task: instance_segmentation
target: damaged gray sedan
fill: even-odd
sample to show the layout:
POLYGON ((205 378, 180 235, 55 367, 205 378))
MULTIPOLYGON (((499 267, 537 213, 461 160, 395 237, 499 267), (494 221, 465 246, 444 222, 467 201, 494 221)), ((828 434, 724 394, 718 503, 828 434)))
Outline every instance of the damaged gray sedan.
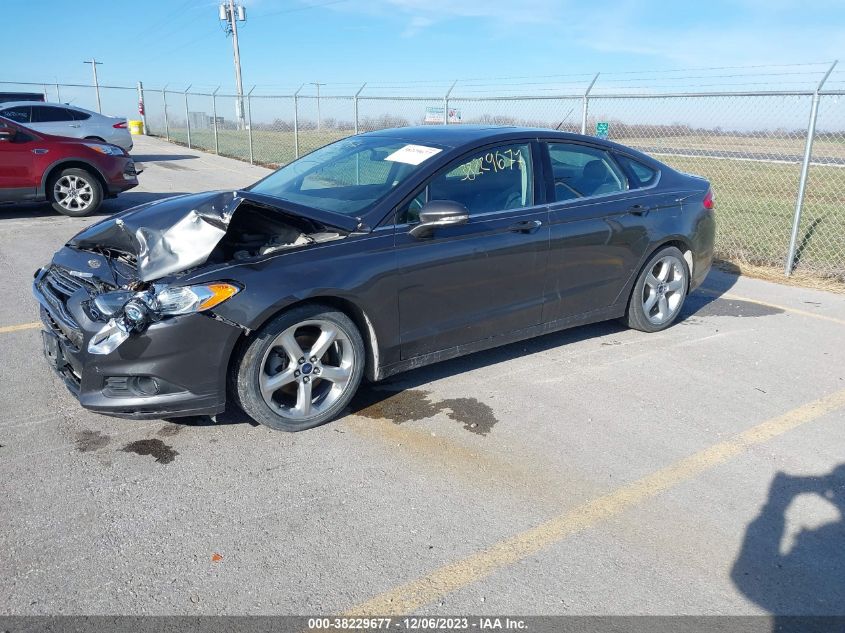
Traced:
POLYGON ((680 173, 632 149, 601 140, 546 130, 467 126, 427 127, 375 132, 342 140, 305 156, 245 190, 186 195, 149 203, 109 218, 78 233, 35 276, 33 291, 40 304, 45 356, 84 408, 133 419, 221 413, 230 398, 254 419, 275 429, 302 430, 327 422, 343 412, 363 379, 377 381, 403 370, 576 325, 618 317, 641 331, 656 332, 674 323, 688 293, 703 281, 711 265, 715 227, 712 191, 704 179, 680 173))

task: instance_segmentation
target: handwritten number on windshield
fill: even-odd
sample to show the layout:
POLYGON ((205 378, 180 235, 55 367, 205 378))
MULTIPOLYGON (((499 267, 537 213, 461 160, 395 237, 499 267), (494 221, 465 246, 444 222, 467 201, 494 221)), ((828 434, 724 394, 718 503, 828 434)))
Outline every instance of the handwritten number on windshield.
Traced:
POLYGON ((489 152, 462 165, 461 169, 464 173, 463 177, 460 181, 472 181, 487 172, 498 172, 516 169, 520 170, 524 168, 525 162, 521 149, 514 150, 510 149, 502 151, 489 152))

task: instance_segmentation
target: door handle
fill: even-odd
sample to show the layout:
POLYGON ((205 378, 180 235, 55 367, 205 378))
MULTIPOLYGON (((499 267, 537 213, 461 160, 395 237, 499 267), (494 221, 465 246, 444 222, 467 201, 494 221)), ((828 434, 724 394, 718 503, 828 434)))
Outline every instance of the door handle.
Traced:
POLYGON ((532 233, 538 229, 542 225, 542 221, 538 220, 527 220, 518 222, 510 226, 508 230, 512 232, 532 233))
POLYGON ((634 215, 642 216, 647 214, 651 209, 651 207, 638 204, 636 204, 628 208, 628 212, 634 215))

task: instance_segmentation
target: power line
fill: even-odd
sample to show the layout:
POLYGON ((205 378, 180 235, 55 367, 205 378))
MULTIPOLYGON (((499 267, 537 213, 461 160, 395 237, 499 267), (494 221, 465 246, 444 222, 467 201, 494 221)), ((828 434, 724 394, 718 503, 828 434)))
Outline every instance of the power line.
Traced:
POLYGON ((202 39, 206 38, 209 34, 204 32, 192 39, 184 42, 178 46, 161 52, 148 58, 147 57, 147 61, 152 61, 160 58, 160 57, 169 55, 173 53, 181 50, 197 42, 202 39))
POLYGON ((821 61, 819 62, 808 62, 784 64, 769 64, 738 66, 695 67, 677 69, 621 71, 611 72, 603 72, 602 77, 611 76, 633 74, 656 74, 680 72, 716 70, 750 69, 765 68, 795 67, 804 66, 828 66, 832 63, 829 61, 821 61))
POLYGON ((206 7, 203 5, 188 6, 197 0, 189 0, 182 5, 167 16, 165 20, 159 22, 156 27, 152 27, 142 30, 135 39, 137 45, 145 44, 153 41, 157 44, 164 41, 177 34, 181 35, 188 23, 197 17, 189 9, 194 10, 206 7), (158 24, 166 24, 165 28, 159 29, 158 24))
POLYGON ((329 1, 316 4, 308 5, 292 8, 266 13, 260 13, 253 16, 255 17, 267 17, 299 11, 329 6, 350 1, 348 0, 329 0, 329 1))
POLYGON ((196 2, 198 0, 187 0, 175 9, 165 14, 161 19, 157 20, 150 25, 139 30, 131 39, 135 40, 145 34, 155 34, 157 38, 158 36, 157 28, 160 26, 171 21, 175 17, 187 9, 189 5, 196 2))

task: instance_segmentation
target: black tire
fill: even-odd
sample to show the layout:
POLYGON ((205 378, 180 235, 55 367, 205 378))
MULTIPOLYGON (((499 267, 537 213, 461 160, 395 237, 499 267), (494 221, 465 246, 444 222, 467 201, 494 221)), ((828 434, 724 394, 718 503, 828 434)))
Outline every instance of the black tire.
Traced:
POLYGON ((664 330, 674 323, 682 310, 689 287, 689 271, 687 263, 679 249, 668 245, 656 251, 642 268, 634 285, 623 322, 631 328, 649 333, 664 330), (664 283, 659 277, 664 261, 672 264, 664 283), (663 296, 668 308, 661 319, 660 296, 663 296), (647 310, 647 304, 653 296, 655 302, 647 310), (653 281, 661 282, 656 289, 653 281))
POLYGON ((46 195, 53 208, 61 214, 72 217, 81 217, 94 212, 99 208, 103 198, 102 186, 97 176, 87 170, 79 168, 67 168, 54 175, 47 184, 46 195), (70 202, 62 196, 62 192, 57 189, 57 185, 66 179, 75 183, 84 183, 83 192, 79 197, 80 203, 70 202))
POLYGON ((94 141, 102 143, 106 143, 107 142, 103 139, 99 137, 93 136, 88 136, 90 137, 85 137, 85 141, 86 140, 94 141))
POLYGON ((309 429, 326 423, 337 417, 347 406, 357 390, 364 373, 365 347, 360 334, 352 319, 328 305, 309 304, 294 308, 277 316, 258 331, 251 342, 243 347, 230 371, 229 384, 235 400, 244 412, 256 421, 273 429, 291 432, 309 429), (308 335, 308 329, 318 330, 314 322, 324 323, 337 329, 338 334, 331 348, 317 362, 293 363, 290 355, 284 352, 277 338, 294 328, 294 336, 304 331, 308 335), (295 418, 285 413, 286 408, 292 411, 293 407, 285 405, 284 399, 297 398, 303 381, 308 382, 304 368, 313 366, 308 372, 312 380, 309 395, 316 389, 313 405, 309 403, 308 407, 325 407, 312 415, 295 418), (348 381, 334 396, 331 392, 335 387, 335 382, 317 377, 317 369, 327 372, 333 363, 325 363, 330 354, 352 361, 348 381), (270 406, 261 392, 261 380, 290 371, 301 371, 298 378, 280 388, 270 396, 274 406, 270 406), (272 360, 283 363, 273 375, 268 372, 272 360), (284 393, 292 388, 295 393, 284 393))

